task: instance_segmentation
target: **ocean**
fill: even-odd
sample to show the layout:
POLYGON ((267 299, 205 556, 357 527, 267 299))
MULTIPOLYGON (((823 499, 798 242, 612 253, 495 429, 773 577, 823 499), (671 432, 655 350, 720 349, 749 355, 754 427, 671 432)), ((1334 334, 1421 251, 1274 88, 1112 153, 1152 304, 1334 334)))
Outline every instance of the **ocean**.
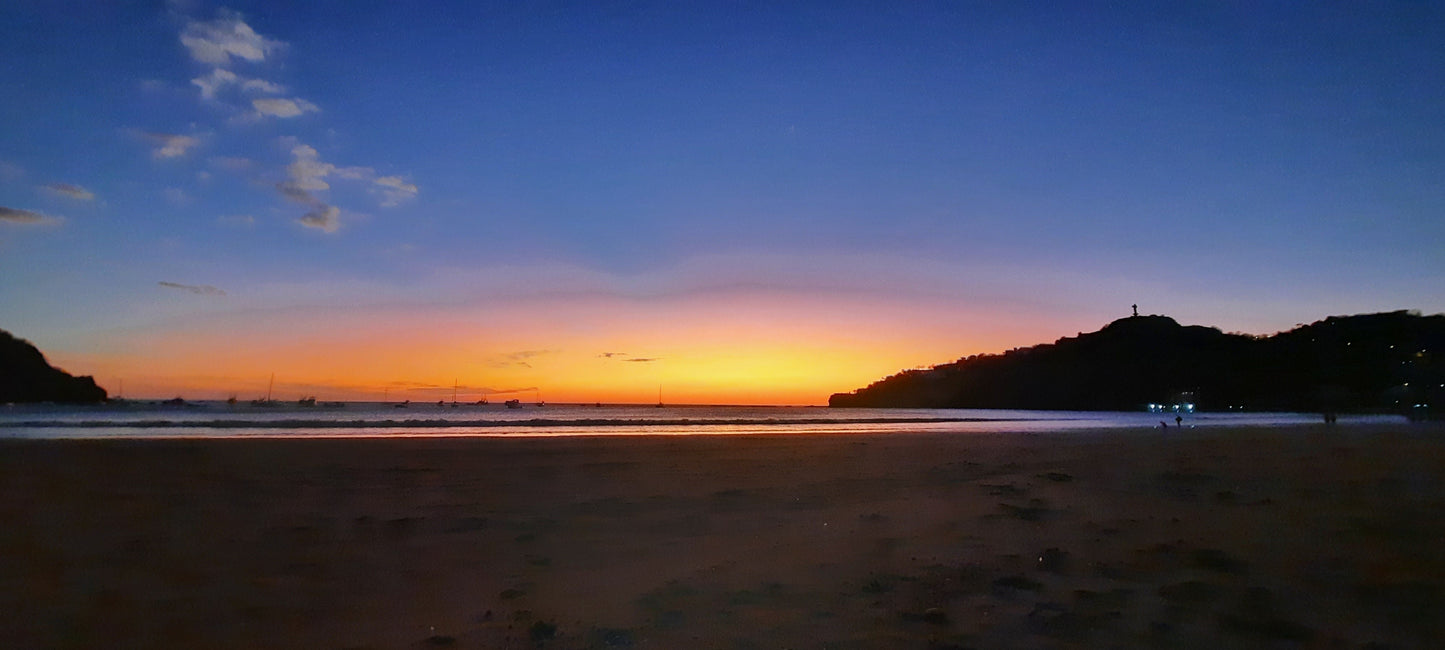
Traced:
MULTIPOLYGON (((1108 428, 1160 429, 1161 420, 1175 429, 1174 413, 1124 412, 1074 412, 978 409, 832 409, 825 407, 547 405, 524 404, 518 409, 502 405, 411 403, 405 407, 379 402, 324 403, 312 407, 288 402, 259 407, 246 402, 199 401, 176 405, 157 402, 130 402, 89 406, 53 405, 0 405, 0 437, 30 439, 451 436, 576 436, 955 432, 1064 432, 1108 428)), ((1321 422, 1318 414, 1229 412, 1184 414, 1183 427, 1253 426, 1285 426, 1321 422)), ((1401 416, 1343 416, 1340 425, 1406 421, 1401 416)))

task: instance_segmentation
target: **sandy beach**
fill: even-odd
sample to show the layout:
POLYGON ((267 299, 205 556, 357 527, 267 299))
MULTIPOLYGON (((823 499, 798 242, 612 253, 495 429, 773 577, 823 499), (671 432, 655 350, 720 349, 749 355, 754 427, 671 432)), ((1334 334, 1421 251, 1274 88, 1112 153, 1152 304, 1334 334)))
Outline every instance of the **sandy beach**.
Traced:
POLYGON ((425 648, 917 648, 1090 647, 1427 648, 1445 641, 1445 427, 1436 424, 1027 434, 378 439, 79 441, 0 440, 0 648, 425 648))

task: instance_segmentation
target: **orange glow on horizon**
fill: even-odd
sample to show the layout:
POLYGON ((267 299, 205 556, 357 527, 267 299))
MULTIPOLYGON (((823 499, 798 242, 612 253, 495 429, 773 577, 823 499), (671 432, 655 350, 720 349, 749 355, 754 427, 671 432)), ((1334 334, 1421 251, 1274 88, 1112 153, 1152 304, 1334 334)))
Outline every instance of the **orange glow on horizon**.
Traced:
POLYGON ((102 353, 57 357, 72 373, 93 375, 109 392, 134 398, 251 399, 263 396, 274 372, 273 399, 372 400, 451 401, 455 381, 457 401, 521 399, 565 403, 657 403, 690 404, 823 405, 832 393, 850 391, 907 368, 947 362, 973 352, 995 352, 1030 340, 1006 342, 999 333, 980 326, 965 340, 957 314, 939 308, 930 313, 907 312, 895 305, 808 298, 750 295, 641 304, 610 299, 526 302, 486 311, 381 309, 339 313, 334 310, 301 311, 293 314, 233 315, 164 331, 150 330, 111 342, 102 353))

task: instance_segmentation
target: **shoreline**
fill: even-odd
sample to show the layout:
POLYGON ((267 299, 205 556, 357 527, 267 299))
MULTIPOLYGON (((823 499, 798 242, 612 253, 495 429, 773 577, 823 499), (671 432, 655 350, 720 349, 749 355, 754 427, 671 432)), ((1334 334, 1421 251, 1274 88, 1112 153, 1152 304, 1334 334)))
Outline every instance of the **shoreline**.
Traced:
POLYGON ((428 647, 921 647, 1072 646, 1267 647, 1299 643, 1425 647, 1445 637, 1435 613, 1445 606, 1445 564, 1436 551, 1445 534, 1445 426, 1417 424, 1232 428, 1072 430, 1054 433, 898 433, 492 437, 0 439, 0 510, 9 524, 1 531, 0 606, 13 614, 0 623, 0 645, 11 647, 428 647))

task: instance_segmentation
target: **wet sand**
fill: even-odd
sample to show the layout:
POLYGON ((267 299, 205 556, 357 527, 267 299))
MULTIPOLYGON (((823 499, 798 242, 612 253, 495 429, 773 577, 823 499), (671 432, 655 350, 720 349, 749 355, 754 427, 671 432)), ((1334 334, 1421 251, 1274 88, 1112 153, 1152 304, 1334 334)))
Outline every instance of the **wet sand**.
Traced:
POLYGON ((1445 427, 1435 424, 1029 434, 765 436, 657 438, 65 441, 0 441, 0 647, 614 648, 1381 647, 1439 648, 1445 632, 1445 427))

